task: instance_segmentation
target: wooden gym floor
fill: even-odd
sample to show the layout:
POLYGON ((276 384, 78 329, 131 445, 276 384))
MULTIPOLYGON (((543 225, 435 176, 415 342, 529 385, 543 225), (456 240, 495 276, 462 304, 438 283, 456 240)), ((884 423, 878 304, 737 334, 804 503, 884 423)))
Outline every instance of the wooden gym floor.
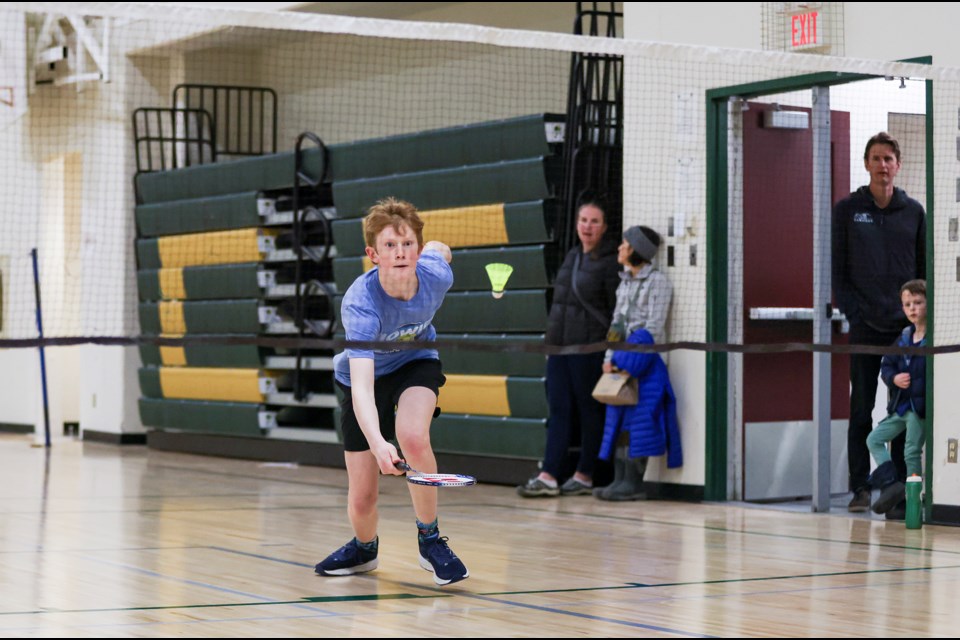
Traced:
POLYGON ((313 565, 352 536, 345 512, 345 475, 343 471, 184 455, 58 439, 50 452, 30 446, 31 436, 0 435, 0 635, 7 637, 154 637, 586 636, 673 637, 736 636, 956 636, 960 621, 955 595, 960 579, 960 529, 931 526, 907 532, 902 523, 726 505, 665 502, 605 503, 586 497, 523 501, 510 487, 483 486, 442 490, 440 529, 471 572, 469 580, 440 589, 418 565, 414 523, 404 480, 384 479, 381 489, 380 569, 362 576, 325 578, 314 575, 313 565))

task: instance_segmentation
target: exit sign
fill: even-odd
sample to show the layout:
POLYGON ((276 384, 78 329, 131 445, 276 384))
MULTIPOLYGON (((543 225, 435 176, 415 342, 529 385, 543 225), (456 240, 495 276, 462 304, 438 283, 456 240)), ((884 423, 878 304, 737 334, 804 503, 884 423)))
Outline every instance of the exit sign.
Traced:
POLYGON ((824 48, 829 46, 827 22, 824 18, 824 11, 820 10, 809 10, 787 14, 786 37, 788 51, 804 51, 824 48))

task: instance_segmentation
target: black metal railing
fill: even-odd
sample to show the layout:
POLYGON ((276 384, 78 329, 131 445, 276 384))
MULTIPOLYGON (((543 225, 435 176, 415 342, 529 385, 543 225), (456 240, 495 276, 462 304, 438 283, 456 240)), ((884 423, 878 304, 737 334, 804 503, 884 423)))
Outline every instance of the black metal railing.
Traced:
POLYGON ((197 164, 211 163, 217 161, 217 146, 214 121, 208 111, 192 108, 158 108, 146 107, 136 109, 132 115, 135 147, 136 173, 134 181, 138 204, 140 200, 137 185, 137 178, 140 174, 181 168, 197 164))
MULTIPOLYGON (((623 75, 623 61, 622 56, 574 52, 572 56, 567 105, 567 116, 563 162, 564 168, 562 209, 555 235, 562 251, 568 250, 576 241, 576 208, 588 192, 602 196, 607 205, 607 222, 610 234, 617 238, 622 226, 623 75)), ((609 9, 601 10, 598 3, 578 3, 573 34, 601 37, 618 37, 622 29, 622 13, 615 10, 615 3, 609 3, 609 9)))
POLYGON ((133 113, 133 121, 136 152, 136 165, 138 173, 167 170, 216 161, 216 142, 213 122, 209 113, 201 109, 159 108, 138 108, 133 113))
MULTIPOLYGON (((305 283, 303 264, 307 258, 319 263, 328 259, 333 240, 329 223, 324 216, 319 216, 323 222, 324 248, 318 256, 307 251, 307 230, 304 222, 307 210, 303 204, 306 199, 305 190, 311 191, 313 196, 326 183, 329 163, 329 156, 327 147, 317 135, 311 132, 304 132, 297 137, 295 145, 295 170, 292 196, 293 218, 293 250, 297 260, 295 270, 295 290, 294 319, 298 332, 298 337, 302 339, 308 327, 317 334, 317 324, 308 321, 306 314, 306 296, 311 295, 325 295, 329 301, 329 322, 320 333, 321 338, 329 338, 335 330, 334 313, 334 294, 326 285, 316 280, 305 283), (319 149, 321 165, 317 175, 311 176, 305 169, 303 145, 307 141, 311 142, 319 149)), ((302 367, 302 347, 298 345, 296 351, 296 368, 294 374, 294 398, 301 401, 305 399, 309 393, 302 367)))
POLYGON ((218 157, 241 157, 277 153, 277 97, 274 90, 264 87, 198 84, 178 84, 173 91, 173 105, 178 108, 207 110, 215 122, 218 157))
MULTIPOLYGON (((277 93, 271 88, 199 84, 180 84, 175 87, 172 95, 173 107, 147 107, 136 109, 133 114, 133 120, 137 174, 175 169, 211 163, 232 158, 277 153, 277 93)), ((135 175, 134 182, 137 202, 141 202, 135 175)))

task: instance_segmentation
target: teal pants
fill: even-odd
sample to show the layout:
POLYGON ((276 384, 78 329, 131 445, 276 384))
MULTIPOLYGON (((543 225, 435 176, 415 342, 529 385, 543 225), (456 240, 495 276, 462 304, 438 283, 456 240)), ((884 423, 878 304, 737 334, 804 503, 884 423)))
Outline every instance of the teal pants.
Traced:
POLYGON ((921 455, 925 437, 925 421, 912 411, 907 411, 902 417, 894 413, 889 415, 876 426, 867 437, 867 445, 873 458, 878 466, 892 459, 886 445, 905 430, 906 438, 904 453, 906 468, 908 476, 914 474, 921 475, 922 470, 921 455))

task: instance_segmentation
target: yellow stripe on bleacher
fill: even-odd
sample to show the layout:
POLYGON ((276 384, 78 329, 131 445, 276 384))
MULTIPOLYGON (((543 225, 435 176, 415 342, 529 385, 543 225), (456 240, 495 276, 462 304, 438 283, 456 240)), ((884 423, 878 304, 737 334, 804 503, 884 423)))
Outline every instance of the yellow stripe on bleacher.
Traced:
POLYGON ((507 377, 501 376, 446 374, 446 384, 440 388, 438 403, 443 412, 482 415, 511 416, 507 390, 507 377))
POLYGON ((264 398, 260 392, 259 381, 260 371, 256 369, 230 369, 187 367, 182 368, 162 367, 160 371, 160 383, 164 398, 221 401, 248 402, 263 402, 264 398))
POLYGON ((182 268, 163 268, 159 270, 159 281, 161 293, 161 297, 168 300, 173 299, 186 299, 186 295, 182 268))
POLYGON ((162 334, 177 334, 181 335, 186 333, 186 327, 183 309, 183 302, 175 300, 173 301, 162 301, 158 303, 158 310, 162 334))
POLYGON ((495 204, 435 210, 420 212, 420 216, 424 222, 424 242, 435 240, 445 243, 452 248, 488 245, 500 245, 509 243, 505 221, 504 204, 495 204))
MULTIPOLYGON (((187 361, 184 347, 160 346, 159 349, 162 365, 169 366, 187 366, 187 361)), ((163 333, 160 337, 171 338, 181 338, 184 334, 169 334, 163 333)))
POLYGON ((276 231, 250 228, 237 230, 190 234, 162 237, 158 239, 158 250, 162 267, 169 268, 261 261, 261 256, 258 243, 259 235, 276 235, 276 231))
POLYGON ((184 347, 176 347, 162 346, 159 348, 161 357, 161 363, 166 366, 186 366, 187 362, 184 347))

